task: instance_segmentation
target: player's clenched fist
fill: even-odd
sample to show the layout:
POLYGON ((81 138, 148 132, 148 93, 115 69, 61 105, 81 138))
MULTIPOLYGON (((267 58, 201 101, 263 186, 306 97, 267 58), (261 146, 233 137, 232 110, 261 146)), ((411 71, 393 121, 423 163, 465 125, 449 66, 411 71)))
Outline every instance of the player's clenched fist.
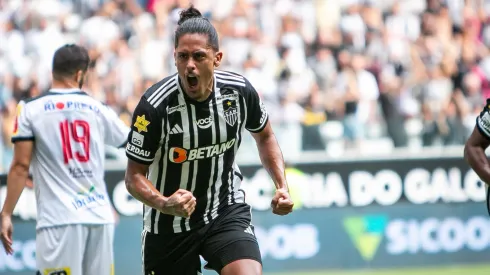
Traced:
POLYGON ((163 205, 160 210, 163 213, 175 216, 178 216, 186 218, 190 217, 193 212, 194 212, 196 204, 196 199, 190 191, 179 189, 173 194, 169 197, 163 205))
POLYGON ((294 204, 288 192, 288 191, 281 189, 277 189, 275 194, 272 200, 271 205, 273 213, 279 215, 286 215, 292 212, 294 204))

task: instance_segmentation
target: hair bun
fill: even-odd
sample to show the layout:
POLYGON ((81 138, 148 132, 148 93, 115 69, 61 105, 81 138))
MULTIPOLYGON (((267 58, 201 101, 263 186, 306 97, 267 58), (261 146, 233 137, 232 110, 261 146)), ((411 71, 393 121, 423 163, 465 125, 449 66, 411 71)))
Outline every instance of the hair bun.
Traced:
POLYGON ((187 20, 193 18, 202 18, 202 16, 201 12, 192 5, 189 8, 185 9, 180 12, 180 17, 178 23, 178 25, 180 25, 187 20))

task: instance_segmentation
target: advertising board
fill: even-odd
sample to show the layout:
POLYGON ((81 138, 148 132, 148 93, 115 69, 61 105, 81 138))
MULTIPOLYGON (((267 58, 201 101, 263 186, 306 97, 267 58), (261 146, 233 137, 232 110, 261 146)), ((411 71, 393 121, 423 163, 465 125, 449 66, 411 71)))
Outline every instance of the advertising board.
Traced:
MULTIPOLYGON (((296 210, 293 214, 284 217, 273 215, 269 208, 274 188, 265 170, 258 166, 242 166, 241 171, 244 176, 243 188, 246 192, 247 203, 253 206, 253 222, 263 258, 265 271, 281 271, 418 266, 457 263, 486 262, 490 243, 490 221, 485 205, 485 187, 475 174, 461 158, 435 159, 384 160, 330 163, 301 163, 288 168, 287 175, 296 210)), ((120 217, 115 236, 116 275, 141 274, 141 246, 140 242, 142 205, 128 194, 123 179, 125 171, 106 171, 106 180, 110 197, 120 217)), ((15 211, 15 254, 8 257, 0 250, 0 274, 24 275, 33 273, 35 269, 35 229, 36 207, 33 189, 25 189, 15 211)), ((4 202, 6 187, 6 176, 0 176, 0 205, 4 202)))
MULTIPOLYGON (((388 207, 375 205, 364 208, 350 207, 326 209, 306 209, 287 216, 277 216, 268 211, 253 211, 253 220, 263 259, 264 271, 270 272, 336 269, 407 267, 445 264, 486 263, 490 247, 490 219, 480 203, 448 204, 443 203, 414 205, 402 203, 388 207)), ((114 251, 116 259, 116 275, 129 275, 140 274, 141 266, 141 219, 137 216, 126 217, 122 216, 116 228, 114 251)), ((0 274, 22 275, 32 274, 35 269, 35 222, 16 220, 15 225, 15 256, 6 256, 2 250, 0 254, 0 274)))
MULTIPOLYGON (((386 206, 395 205, 399 203, 422 204, 447 203, 485 202, 486 198, 485 186, 479 179, 475 172, 460 158, 447 158, 445 159, 424 159, 390 160, 328 163, 302 163, 288 168, 286 172, 292 197, 295 202, 296 210, 302 209, 356 207, 357 208, 375 205, 386 206)), ((247 201, 255 211, 268 211, 270 207, 270 202, 274 193, 274 187, 266 171, 260 166, 242 166, 241 171, 244 177, 242 187, 245 191, 247 201)), ((127 193, 124 182, 124 171, 106 171, 106 178, 109 194, 118 212, 123 215, 127 216, 142 215, 142 204, 135 200, 127 193)), ((25 189, 14 214, 24 220, 35 219, 36 208, 33 190, 25 189)), ((3 203, 5 195, 5 177, 0 177, 0 203, 3 203)))

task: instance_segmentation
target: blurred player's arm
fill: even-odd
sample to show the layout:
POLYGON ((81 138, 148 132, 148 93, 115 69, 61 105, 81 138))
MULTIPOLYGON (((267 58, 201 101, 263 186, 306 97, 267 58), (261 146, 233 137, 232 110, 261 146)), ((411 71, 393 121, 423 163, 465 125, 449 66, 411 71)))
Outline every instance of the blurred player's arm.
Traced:
POLYGON ((101 109, 102 116, 104 128, 104 143, 111 146, 118 148, 122 148, 126 147, 128 135, 130 131, 129 127, 121 120, 115 111, 108 106, 104 105, 101 109))
POLYGON ((476 125, 473 131, 467 141, 464 148, 464 157, 467 162, 480 178, 483 181, 487 184, 490 184, 490 165, 486 155, 485 151, 490 144, 490 117, 489 108, 490 100, 487 100, 487 105, 477 118, 476 125))
POLYGON ((14 148, 14 156, 7 178, 7 193, 6 197, 1 214, 4 216, 11 216, 25 186, 27 180, 29 176, 29 170, 34 144, 34 142, 30 140, 23 140, 15 143, 14 148))
POLYGON ((22 100, 17 107, 17 112, 15 120, 14 131, 12 138, 12 142, 14 143, 14 155, 10 169, 7 178, 7 194, 2 211, 2 216, 11 216, 26 183, 29 176, 29 169, 34 146, 34 136, 32 131, 31 122, 25 107, 25 104, 22 100))

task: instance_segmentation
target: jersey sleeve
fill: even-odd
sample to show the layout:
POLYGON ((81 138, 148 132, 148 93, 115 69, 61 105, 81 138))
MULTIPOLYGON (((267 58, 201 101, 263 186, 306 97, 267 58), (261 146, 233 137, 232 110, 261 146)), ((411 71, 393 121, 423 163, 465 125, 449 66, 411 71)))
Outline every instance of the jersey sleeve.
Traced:
POLYGON ((101 107, 103 117, 105 134, 104 133, 105 144, 116 147, 120 147, 126 143, 129 131, 130 131, 129 127, 122 121, 114 110, 108 106, 104 105, 101 107))
POLYGON ((33 132, 32 125, 31 121, 29 117, 26 109, 26 105, 24 101, 21 101, 17 106, 16 117, 14 123, 14 127, 13 134, 11 140, 14 143, 18 141, 23 141, 30 140, 34 141, 35 139, 33 132))
POLYGON ((133 114, 131 129, 128 138, 128 142, 126 148, 126 154, 129 159, 142 164, 150 165, 154 161, 155 154, 159 147, 160 141, 162 137, 162 120, 157 111, 147 100, 145 97, 142 97, 133 114))
POLYGON ((268 114, 265 106, 255 89, 247 79, 246 84, 246 91, 244 95, 245 97, 247 109, 247 119, 245 127, 249 131, 255 133, 261 132, 267 124, 268 118, 268 114))
POLYGON ((489 100, 488 98, 485 106, 480 114, 477 118, 476 121, 476 125, 480 133, 485 137, 490 140, 490 99, 489 100))

